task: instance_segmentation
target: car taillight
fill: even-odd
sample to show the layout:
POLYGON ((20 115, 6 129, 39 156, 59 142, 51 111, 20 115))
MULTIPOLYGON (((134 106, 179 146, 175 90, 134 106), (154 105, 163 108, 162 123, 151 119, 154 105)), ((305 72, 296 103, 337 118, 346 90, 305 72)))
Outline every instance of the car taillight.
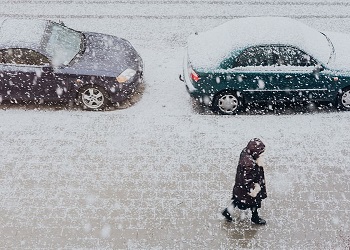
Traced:
POLYGON ((192 69, 190 75, 191 79, 195 81, 196 82, 198 82, 200 79, 199 75, 192 69))

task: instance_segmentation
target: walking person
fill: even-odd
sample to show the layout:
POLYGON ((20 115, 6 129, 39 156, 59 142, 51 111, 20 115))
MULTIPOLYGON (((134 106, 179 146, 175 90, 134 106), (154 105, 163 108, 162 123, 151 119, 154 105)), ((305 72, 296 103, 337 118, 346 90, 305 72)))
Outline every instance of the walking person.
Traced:
POLYGON ((267 197, 265 183, 264 170, 261 162, 263 153, 265 150, 265 145, 259 138, 254 138, 249 141, 247 146, 241 152, 237 168, 234 187, 233 188, 232 203, 227 208, 223 210, 222 214, 226 219, 228 221, 232 221, 233 210, 236 207, 241 210, 245 210, 250 209, 252 213, 251 221, 256 224, 262 225, 267 224, 265 220, 259 217, 258 210, 261 206, 261 201, 267 197))

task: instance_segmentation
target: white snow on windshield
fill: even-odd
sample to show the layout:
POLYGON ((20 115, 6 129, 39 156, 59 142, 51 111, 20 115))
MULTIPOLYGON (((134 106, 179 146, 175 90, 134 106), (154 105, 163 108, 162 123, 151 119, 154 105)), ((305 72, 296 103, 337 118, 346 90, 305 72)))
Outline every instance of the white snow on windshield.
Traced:
POLYGON ((80 50, 82 38, 80 33, 72 30, 60 25, 52 24, 51 34, 48 41, 46 49, 51 56, 52 60, 52 64, 58 66, 63 65, 67 65, 75 56, 80 50))

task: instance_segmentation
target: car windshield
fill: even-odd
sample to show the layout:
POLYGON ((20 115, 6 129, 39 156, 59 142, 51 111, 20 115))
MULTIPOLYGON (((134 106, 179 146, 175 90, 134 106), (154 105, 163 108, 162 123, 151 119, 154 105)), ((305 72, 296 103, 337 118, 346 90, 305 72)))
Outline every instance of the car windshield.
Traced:
POLYGON ((68 65, 81 50, 83 41, 83 34, 56 23, 52 23, 51 30, 48 40, 46 48, 47 53, 50 55, 52 62, 52 66, 64 66, 68 65))

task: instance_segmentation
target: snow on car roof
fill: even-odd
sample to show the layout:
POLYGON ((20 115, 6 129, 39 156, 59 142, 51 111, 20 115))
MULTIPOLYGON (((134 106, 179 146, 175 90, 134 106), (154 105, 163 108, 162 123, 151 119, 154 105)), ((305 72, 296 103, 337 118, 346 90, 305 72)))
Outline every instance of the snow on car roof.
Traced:
POLYGON ((325 36, 316 30, 296 20, 283 17, 246 17, 232 20, 208 31, 190 36, 188 42, 188 52, 190 60, 193 66, 198 69, 217 69, 222 61, 245 48, 256 45, 273 44, 283 44, 298 47, 324 64, 328 62, 332 50, 325 36))
POLYGON ((7 19, 0 21, 0 46, 7 46, 11 47, 18 46, 40 46, 48 21, 43 20, 23 19, 7 19))

